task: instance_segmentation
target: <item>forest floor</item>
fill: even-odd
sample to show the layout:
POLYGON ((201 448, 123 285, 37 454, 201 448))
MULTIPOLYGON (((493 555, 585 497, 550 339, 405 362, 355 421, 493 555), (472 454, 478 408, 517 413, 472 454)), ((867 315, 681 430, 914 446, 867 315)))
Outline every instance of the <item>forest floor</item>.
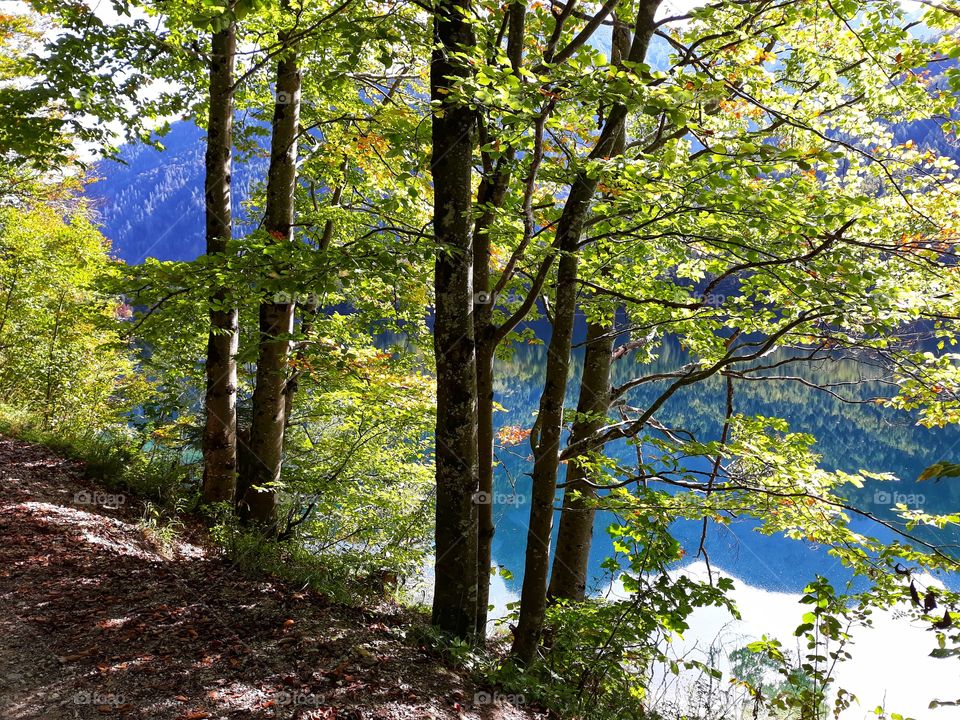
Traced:
POLYGON ((464 673, 447 668, 434 653, 404 638, 415 620, 409 611, 389 602, 366 610, 333 604, 312 591, 295 589, 276 579, 244 577, 210 546, 200 523, 187 523, 184 533, 168 545, 159 544, 141 522, 144 504, 130 495, 118 496, 85 477, 84 466, 40 446, 0 437, 0 716, 5 720, 57 720, 113 717, 176 720, 277 718, 318 719, 467 718, 482 720, 543 717, 539 712, 493 698, 493 691, 476 686, 464 673))

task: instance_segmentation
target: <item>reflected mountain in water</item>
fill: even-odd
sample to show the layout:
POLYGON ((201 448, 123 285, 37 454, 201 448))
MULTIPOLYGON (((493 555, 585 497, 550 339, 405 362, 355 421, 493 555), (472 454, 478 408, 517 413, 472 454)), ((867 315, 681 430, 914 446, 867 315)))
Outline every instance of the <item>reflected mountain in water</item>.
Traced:
MULTIPOLYGON (((793 431, 813 434, 825 470, 888 472, 899 478, 898 483, 871 481, 848 498, 854 506, 902 526, 891 506, 909 495, 931 514, 960 510, 960 478, 918 484, 915 480, 924 468, 941 459, 960 460, 960 428, 929 429, 918 426, 909 415, 874 404, 849 403, 795 381, 735 381, 735 413, 785 418, 793 431)), ((818 573, 839 581, 849 575, 824 549, 780 536, 767 536, 755 531, 757 522, 743 519, 722 527, 711 523, 706 545, 712 563, 755 587, 796 593, 818 573)), ((514 573, 505 589, 520 592, 529 506, 516 500, 529 497, 532 463, 527 440, 510 448, 497 447, 496 492, 503 501, 495 506, 497 525, 493 551, 495 562, 514 573)), ((496 400, 505 409, 494 416, 498 427, 517 426, 530 429, 537 411, 547 351, 544 345, 518 345, 509 359, 498 360, 496 400)), ((719 438, 725 405, 724 379, 718 377, 679 390, 656 416, 662 424, 692 431, 701 441, 719 438)), ((875 371, 852 360, 834 359, 803 367, 789 366, 779 374, 801 376, 817 384, 857 382, 861 384, 835 389, 847 399, 865 399, 893 394, 889 385, 873 380, 875 371)), ((665 341, 654 362, 641 366, 628 356, 615 365, 613 384, 620 384, 634 376, 677 369, 688 360, 676 340, 665 341)), ((599 566, 613 552, 606 528, 615 518, 606 512, 599 515, 590 562, 594 592, 609 586, 611 578, 599 566)), ((690 559, 696 555, 700 538, 700 522, 678 521, 673 529, 690 559)), ((914 534, 928 541, 954 546, 948 551, 960 556, 960 527, 940 531, 918 528, 914 534)), ((661 382, 642 385, 627 397, 628 404, 643 408, 666 387, 661 382)), ((583 351, 577 349, 571 366, 567 408, 575 408, 583 351)), ((895 533, 866 519, 853 518, 856 529, 882 539, 894 539, 895 533)), ((607 453, 627 464, 635 464, 636 448, 622 441, 607 446, 607 453)))

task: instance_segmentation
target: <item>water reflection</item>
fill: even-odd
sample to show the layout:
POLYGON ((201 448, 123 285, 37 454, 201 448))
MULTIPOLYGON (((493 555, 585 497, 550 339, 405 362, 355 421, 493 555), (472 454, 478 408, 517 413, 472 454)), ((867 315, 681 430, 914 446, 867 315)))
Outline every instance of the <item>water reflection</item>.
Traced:
MULTIPOLYGON (((928 429, 917 426, 911 416, 872 404, 852 404, 792 381, 737 381, 735 396, 735 413, 786 418, 792 431, 811 433, 817 440, 815 449, 822 457, 822 465, 829 470, 889 472, 901 479, 896 483, 870 482, 849 497, 852 505, 900 525, 891 507, 898 501, 917 503, 933 514, 960 510, 960 479, 916 483, 920 471, 939 459, 960 459, 960 428, 928 429)), ((752 586, 776 591, 799 592, 817 573, 838 581, 847 577, 845 570, 821 548, 779 536, 767 536, 754 531, 757 523, 745 520, 726 526, 711 525, 706 546, 712 562, 752 586)), ((531 427, 539 401, 546 351, 543 345, 516 346, 511 358, 498 361, 496 400, 504 409, 494 415, 498 427, 531 427)), ((717 439, 722 425, 725 399, 723 380, 716 378, 679 390, 656 416, 664 424, 688 429, 702 439, 717 439)), ((514 573, 501 590, 507 593, 520 592, 529 506, 514 499, 494 506, 497 526, 493 549, 494 561, 514 573)), ((502 497, 515 493, 529 498, 531 461, 526 440, 511 449, 499 449, 495 492, 502 497)), ((792 365, 778 374, 799 375, 818 384, 850 383, 870 377, 869 370, 852 361, 832 359, 802 369, 792 365)), ((615 385, 637 375, 676 369, 688 360, 676 341, 666 341, 655 362, 641 366, 630 359, 621 360, 614 370, 615 385)), ((605 528, 615 518, 599 514, 590 561, 594 593, 610 586, 611 579, 599 564, 613 553, 605 528)), ((691 559, 696 554, 700 537, 700 523, 679 520, 672 529, 691 559)), ((960 529, 954 526, 940 531, 919 527, 914 534, 928 541, 954 546, 951 551, 959 557, 960 529)), ((891 394, 890 386, 874 381, 836 390, 846 396, 865 398, 891 394)), ((663 383, 651 383, 635 389, 628 398, 629 405, 643 407, 663 389, 663 383)), ((575 407, 583 350, 575 352, 566 407, 575 407)), ((854 528, 882 539, 892 539, 895 533, 867 520, 854 518, 854 528)), ((635 462, 635 449, 620 441, 607 447, 608 453, 625 463, 635 462)))

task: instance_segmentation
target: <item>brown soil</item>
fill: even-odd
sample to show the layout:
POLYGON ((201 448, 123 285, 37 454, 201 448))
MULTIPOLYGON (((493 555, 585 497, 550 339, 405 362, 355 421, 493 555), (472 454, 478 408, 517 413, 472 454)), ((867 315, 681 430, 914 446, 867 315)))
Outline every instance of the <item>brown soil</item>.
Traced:
POLYGON ((52 720, 114 717, 174 720, 288 718, 301 720, 380 718, 536 718, 543 714, 501 700, 490 702, 493 691, 475 686, 464 673, 446 667, 434 654, 406 639, 417 616, 386 602, 371 610, 332 604, 316 593, 292 588, 277 579, 245 577, 208 545, 198 524, 188 522, 187 537, 161 549, 142 525, 143 503, 126 493, 119 507, 110 507, 112 492, 86 479, 83 466, 39 446, 0 437, 0 716, 5 720, 52 720))

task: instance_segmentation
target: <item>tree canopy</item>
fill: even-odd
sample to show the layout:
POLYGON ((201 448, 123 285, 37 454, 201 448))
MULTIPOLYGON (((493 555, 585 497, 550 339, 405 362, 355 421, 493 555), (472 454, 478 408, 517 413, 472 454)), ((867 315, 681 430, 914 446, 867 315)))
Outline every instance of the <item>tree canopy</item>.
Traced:
MULTIPOLYGON (((834 664, 847 658, 852 632, 877 609, 896 608, 935 637, 934 657, 956 658, 960 596, 950 579, 960 558, 941 533, 960 524, 960 508, 897 507, 891 519, 861 502, 865 490, 894 480, 888 468, 837 469, 823 463, 815 435, 793 429, 775 409, 756 415, 740 399, 771 385, 943 429, 960 421, 958 199, 959 6, 952 0, 909 6, 895 0, 718 0, 677 11, 658 0, 489 1, 113 0, 109 19, 86 4, 31 1, 31 14, 0 15, 0 151, 7 164, 0 181, 0 383, 7 403, 49 428, 72 426, 125 437, 183 469, 170 496, 190 499, 228 552, 261 567, 290 556, 316 581, 348 597, 369 577, 416 578, 433 562, 432 631, 446 652, 482 655, 489 678, 569 716, 660 718, 646 700, 657 672, 730 674, 757 711, 808 719, 846 710, 856 698, 834 685, 834 664), (205 253, 194 260, 113 262, 80 191, 86 169, 77 152, 112 157, 122 136, 161 145, 169 123, 189 118, 207 132, 204 172, 205 253), (725 665, 675 660, 670 647, 699 607, 724 607, 736 616, 732 581, 711 566, 710 536, 741 520, 766 533, 824 549, 853 579, 808 578, 795 655, 772 636, 747 644, 725 665), (486 656, 498 482, 507 452, 520 452, 529 507, 520 595, 508 618, 510 652, 486 656), (604 600, 587 592, 591 545, 606 517, 614 554, 602 564, 624 591, 604 600), (535 416, 502 425, 497 389, 523 381, 536 387, 535 416), (541 363, 525 378, 511 359, 523 345, 546 345, 541 363), (237 165, 259 173, 238 224, 237 165), (679 539, 678 520, 702 528, 694 548, 679 539), (677 571, 691 555, 706 562, 705 578, 677 571), (690 396, 719 398, 715 408, 695 408, 690 396)), ((907 480, 954 482, 957 458, 930 457, 930 470, 907 480)))

